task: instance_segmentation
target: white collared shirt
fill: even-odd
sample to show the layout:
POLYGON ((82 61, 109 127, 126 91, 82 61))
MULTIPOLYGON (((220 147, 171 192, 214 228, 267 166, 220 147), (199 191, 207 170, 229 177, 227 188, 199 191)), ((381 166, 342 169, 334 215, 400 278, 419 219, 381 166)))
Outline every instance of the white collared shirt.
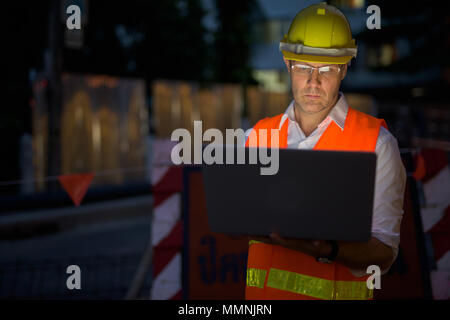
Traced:
MULTIPOLYGON (((376 145, 375 152, 377 156, 376 176, 373 213, 372 228, 372 236, 391 247, 393 251, 393 258, 391 265, 397 256, 400 237, 400 228, 403 211, 403 199, 406 181, 406 172, 402 162, 396 138, 385 128, 381 126, 376 145)), ((307 149, 313 149, 323 133, 327 128, 329 124, 333 121, 343 130, 348 110, 348 105, 343 93, 339 92, 340 97, 336 104, 331 110, 328 115, 307 138, 295 119, 294 108, 294 101, 292 101, 282 117, 281 122, 285 121, 289 121, 287 142, 288 148, 307 149)), ((366 270, 351 270, 356 277, 367 275, 366 270)), ((386 273, 389 269, 381 270, 382 274, 386 273)), ((251 129, 250 129, 246 133, 247 137, 251 129)))

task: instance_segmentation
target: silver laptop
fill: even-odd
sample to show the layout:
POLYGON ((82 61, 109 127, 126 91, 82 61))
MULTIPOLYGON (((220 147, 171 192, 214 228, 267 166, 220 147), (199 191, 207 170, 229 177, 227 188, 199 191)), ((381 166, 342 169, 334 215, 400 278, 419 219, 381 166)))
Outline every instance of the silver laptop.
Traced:
POLYGON ((209 227, 211 231, 220 233, 250 235, 268 235, 272 232, 278 232, 279 236, 306 239, 353 241, 370 241, 372 218, 376 162, 376 154, 369 152, 326 151, 310 150, 279 149, 279 163, 278 172, 273 175, 261 175, 261 164, 249 164, 249 153, 256 150, 251 148, 224 147, 223 153, 234 151, 234 164, 202 164, 203 178, 209 227), (236 154, 245 151, 245 164, 237 164, 236 154))

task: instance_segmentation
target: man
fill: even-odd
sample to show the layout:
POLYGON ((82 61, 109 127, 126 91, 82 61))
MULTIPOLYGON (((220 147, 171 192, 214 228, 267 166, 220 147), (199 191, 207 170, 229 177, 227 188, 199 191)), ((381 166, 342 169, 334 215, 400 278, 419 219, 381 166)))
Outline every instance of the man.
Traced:
MULTIPOLYGON (((249 250, 246 295, 246 299, 372 299, 373 291, 367 288, 367 266, 378 265, 385 274, 397 256, 401 218, 403 213, 403 198, 406 179, 405 170, 401 161, 396 139, 389 132, 384 121, 354 110, 348 106, 344 96, 339 90, 340 84, 346 75, 348 62, 356 55, 356 47, 347 19, 339 10, 332 6, 321 3, 307 8, 298 13, 291 25, 288 33, 280 44, 286 66, 290 76, 294 100, 283 114, 259 121, 246 135, 264 128, 269 132, 273 129, 279 129, 279 147, 324 150, 368 151, 377 153, 376 181, 371 241, 365 243, 295 239, 285 239, 276 234, 265 237, 251 238, 249 250)), ((247 139, 246 146, 262 146, 254 140, 247 139)), ((270 147, 270 138, 266 146, 270 147)))

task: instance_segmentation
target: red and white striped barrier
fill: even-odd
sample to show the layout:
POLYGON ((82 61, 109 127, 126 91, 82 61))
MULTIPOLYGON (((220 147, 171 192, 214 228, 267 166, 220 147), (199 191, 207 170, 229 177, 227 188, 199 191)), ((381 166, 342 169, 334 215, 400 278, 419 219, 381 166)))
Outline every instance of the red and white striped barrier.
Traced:
POLYGON ((419 155, 424 163, 424 172, 421 178, 425 200, 425 204, 421 209, 421 215, 423 227, 423 231, 431 236, 436 264, 436 270, 432 270, 430 275, 434 299, 450 299, 450 172, 447 155, 445 151, 436 149, 422 149, 419 155))
POLYGON ((152 193, 154 198, 152 226, 153 266, 153 283, 151 291, 151 299, 156 300, 164 300, 181 299, 182 295, 181 269, 182 265, 181 254, 183 234, 183 228, 181 220, 182 167, 178 167, 171 165, 170 153, 175 143, 169 140, 163 139, 156 139, 153 144, 152 187, 152 193))

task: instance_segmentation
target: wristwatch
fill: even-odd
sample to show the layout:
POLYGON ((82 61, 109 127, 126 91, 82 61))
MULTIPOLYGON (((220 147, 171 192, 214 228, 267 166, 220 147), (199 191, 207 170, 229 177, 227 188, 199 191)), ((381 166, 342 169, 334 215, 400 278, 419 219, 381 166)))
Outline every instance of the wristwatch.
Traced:
POLYGON ((331 253, 328 255, 324 256, 320 256, 316 258, 316 261, 323 263, 331 263, 335 261, 337 257, 339 249, 337 241, 333 241, 327 241, 332 247, 331 253))

